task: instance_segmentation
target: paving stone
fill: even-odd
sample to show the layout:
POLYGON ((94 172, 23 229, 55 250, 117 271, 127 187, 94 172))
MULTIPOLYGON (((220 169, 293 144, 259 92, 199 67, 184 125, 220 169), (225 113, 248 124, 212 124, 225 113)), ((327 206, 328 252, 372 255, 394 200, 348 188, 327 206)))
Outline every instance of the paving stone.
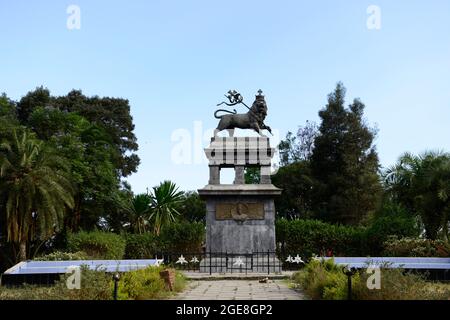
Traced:
POLYGON ((203 280, 195 280, 195 282, 190 284, 186 290, 173 298, 173 299, 194 300, 252 300, 300 300, 305 299, 304 295, 300 292, 289 288, 285 281, 278 280, 274 280, 268 283, 260 283, 256 280, 211 280, 207 281, 203 280))

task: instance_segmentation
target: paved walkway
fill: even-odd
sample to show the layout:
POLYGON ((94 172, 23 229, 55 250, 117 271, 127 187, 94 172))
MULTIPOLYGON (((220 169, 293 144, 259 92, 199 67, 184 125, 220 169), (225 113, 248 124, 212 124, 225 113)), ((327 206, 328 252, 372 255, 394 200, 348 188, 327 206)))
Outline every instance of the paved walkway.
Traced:
POLYGON ((185 291, 172 298, 178 300, 301 300, 305 299, 304 295, 300 292, 289 288, 286 280, 270 280, 266 283, 261 283, 257 280, 191 280, 185 291))

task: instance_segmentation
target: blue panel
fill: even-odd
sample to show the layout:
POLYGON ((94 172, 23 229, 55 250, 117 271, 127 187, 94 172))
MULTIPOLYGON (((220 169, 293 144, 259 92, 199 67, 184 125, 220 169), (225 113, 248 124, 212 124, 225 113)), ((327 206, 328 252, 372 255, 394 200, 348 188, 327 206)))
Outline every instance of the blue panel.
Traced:
POLYGON ((154 266, 159 264, 162 260, 150 259, 144 260, 86 260, 64 261, 29 261, 20 263, 6 271, 5 274, 59 274, 66 273, 68 267, 75 266, 79 267, 82 266, 86 266, 91 270, 96 270, 108 272, 125 272, 145 268, 149 266, 154 266))
MULTIPOLYGON (((334 257, 334 262, 339 265, 346 265, 350 267, 359 268, 366 268, 370 265, 380 266, 388 268, 418 269, 431 269, 450 270, 450 258, 431 258, 409 257, 334 257)), ((320 259, 328 260, 333 258, 325 257, 320 259)))

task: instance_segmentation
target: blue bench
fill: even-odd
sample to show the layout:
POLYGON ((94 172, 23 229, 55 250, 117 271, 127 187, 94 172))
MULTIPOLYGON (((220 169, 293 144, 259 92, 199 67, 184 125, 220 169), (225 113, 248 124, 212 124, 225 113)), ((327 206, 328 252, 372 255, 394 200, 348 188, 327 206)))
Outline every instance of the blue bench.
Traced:
POLYGON ((23 283, 38 284, 51 284, 60 278, 60 274, 65 274, 71 268, 84 266, 91 270, 96 270, 108 273, 121 272, 127 272, 146 268, 150 266, 159 266, 163 261, 159 259, 141 259, 139 260, 84 260, 62 261, 24 261, 17 264, 4 272, 0 279, 0 285, 19 285, 23 283))
POLYGON ((358 268, 356 269, 367 268, 368 266, 377 267, 394 268, 411 269, 434 270, 450 270, 450 258, 429 258, 407 257, 333 257, 335 258, 327 257, 321 257, 325 260, 334 259, 334 262, 338 265, 345 265, 351 268, 358 268))

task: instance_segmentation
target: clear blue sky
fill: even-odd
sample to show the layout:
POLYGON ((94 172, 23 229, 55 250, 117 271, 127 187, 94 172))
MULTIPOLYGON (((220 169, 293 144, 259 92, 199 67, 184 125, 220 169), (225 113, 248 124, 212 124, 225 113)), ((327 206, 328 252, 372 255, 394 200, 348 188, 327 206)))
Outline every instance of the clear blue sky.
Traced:
MULTIPOLYGON (((12 1, 0 0, 0 89, 13 99, 18 99, 36 86, 45 85, 55 95, 64 95, 74 87, 89 95, 124 97, 130 100, 142 162, 137 173, 128 179, 135 191, 141 192, 165 179, 172 179, 184 189, 199 189, 207 183, 208 170, 206 163, 174 164, 170 156, 175 143, 170 138, 175 130, 184 128, 194 135, 194 121, 202 121, 202 129, 213 128, 217 122, 212 115, 216 105, 228 89, 235 88, 250 102, 259 87, 265 92, 269 110, 267 123, 282 135, 308 120, 318 121, 317 111, 326 104, 326 97, 338 81, 343 81, 348 90, 348 101, 359 96, 366 105, 366 116, 369 123, 378 125, 379 133, 376 143, 382 165, 391 165, 404 150, 416 153, 429 149, 450 150, 450 0, 416 1, 412 0, 294 1, 86 1, 12 1), (66 8, 72 4, 78 5, 81 10, 81 30, 69 30, 66 26, 67 17, 66 8), (369 30, 366 25, 368 6, 374 4, 381 8, 381 30, 369 30)), ((192 153, 201 152, 201 144, 193 142, 192 153)))

